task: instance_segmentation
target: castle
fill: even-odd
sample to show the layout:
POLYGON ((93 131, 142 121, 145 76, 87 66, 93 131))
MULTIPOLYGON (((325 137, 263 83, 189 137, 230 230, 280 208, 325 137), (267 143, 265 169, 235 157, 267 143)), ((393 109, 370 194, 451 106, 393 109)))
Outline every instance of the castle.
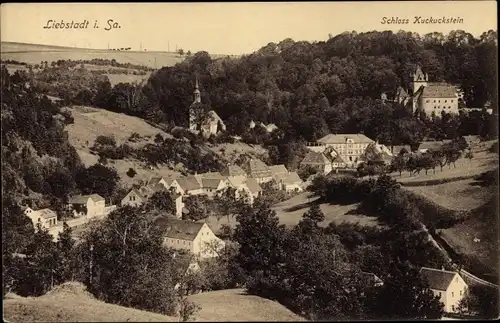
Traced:
POLYGON ((198 79, 196 76, 194 95, 194 100, 189 109, 189 128, 191 132, 197 133, 201 132, 203 136, 208 137, 211 135, 215 135, 222 131, 226 131, 226 127, 223 121, 213 109, 205 113, 201 103, 201 94, 198 83, 198 79))
POLYGON ((410 76, 412 80, 408 93, 404 88, 399 87, 396 94, 395 99, 398 103, 411 107, 413 112, 417 110, 422 110, 430 117, 433 113, 437 116, 440 116, 443 111, 447 113, 458 114, 459 94, 456 86, 443 82, 429 82, 429 77, 427 73, 424 74, 420 66, 417 66, 416 71, 412 74, 410 76))

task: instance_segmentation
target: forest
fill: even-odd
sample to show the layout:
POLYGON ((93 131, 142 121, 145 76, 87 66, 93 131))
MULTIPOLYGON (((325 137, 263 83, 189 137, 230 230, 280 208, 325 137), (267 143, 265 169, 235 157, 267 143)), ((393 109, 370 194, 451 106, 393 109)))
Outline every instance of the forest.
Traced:
POLYGON ((487 134, 493 130, 488 128, 491 118, 478 112, 475 116, 464 115, 433 119, 423 117, 415 118, 412 112, 395 104, 383 105, 380 99, 382 91, 392 97, 398 86, 408 87, 411 74, 419 64, 429 75, 429 79, 434 82, 445 81, 459 86, 463 92, 466 106, 470 108, 481 108, 486 102, 491 101, 493 110, 497 110, 495 63, 497 47, 495 31, 487 31, 477 39, 467 32, 458 30, 447 34, 433 33, 422 36, 407 32, 370 32, 366 33, 346 32, 324 41, 312 43, 287 39, 277 43, 270 43, 254 53, 235 59, 226 58, 214 60, 205 52, 199 52, 172 67, 165 67, 153 74, 145 86, 138 90, 121 86, 124 98, 134 93, 132 104, 100 104, 101 107, 139 116, 159 122, 186 125, 188 109, 192 101, 195 78, 199 78, 202 102, 216 111, 225 122, 230 133, 242 135, 248 131, 248 125, 251 120, 275 124, 291 139, 315 140, 328 133, 362 133, 385 144, 408 144, 426 137, 437 139, 456 137, 457 130, 461 135, 474 134, 487 134))

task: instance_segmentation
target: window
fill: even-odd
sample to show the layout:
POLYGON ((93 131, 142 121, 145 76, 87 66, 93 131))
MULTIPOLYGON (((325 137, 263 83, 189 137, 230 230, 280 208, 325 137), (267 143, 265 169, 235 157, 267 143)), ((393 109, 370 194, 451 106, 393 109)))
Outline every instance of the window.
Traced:
POLYGON ((441 291, 440 293, 439 291, 439 297, 443 296, 442 295, 441 291))
POLYGON ((451 109, 451 106, 449 106, 448 109, 451 109))
POLYGON ((429 103, 430 101, 431 100, 426 100, 426 103, 429 103))
POLYGON ((434 106, 434 109, 436 109, 436 106, 434 106))
POLYGON ((178 238, 177 240, 177 244, 181 243, 180 242, 178 238))
POLYGON ((435 103, 436 103, 436 100, 432 101, 435 103))
POLYGON ((454 292, 453 293, 452 291, 451 296, 454 297, 454 292))
POLYGON ((453 103, 453 100, 451 100, 451 103, 453 103))
POLYGON ((440 100, 437 101, 440 102, 440 100))
POLYGON ((446 103, 447 101, 448 100, 443 101, 446 103))
POLYGON ((456 306, 452 305, 452 311, 455 311, 455 307, 456 306))

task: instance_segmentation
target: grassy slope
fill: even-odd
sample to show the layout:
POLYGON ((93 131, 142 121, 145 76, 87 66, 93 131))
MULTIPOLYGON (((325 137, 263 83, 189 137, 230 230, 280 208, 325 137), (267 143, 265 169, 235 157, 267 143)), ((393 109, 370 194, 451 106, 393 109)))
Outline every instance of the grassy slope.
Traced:
MULTIPOLYGON (((17 296, 4 300, 4 318, 10 322, 43 322, 88 322, 92 321, 111 322, 171 322, 178 321, 177 317, 167 316, 106 303, 97 300, 85 291, 81 284, 71 282, 59 286, 45 295, 35 298, 25 298, 17 296)), ((242 289, 232 289, 198 294, 190 296, 189 300, 199 305, 201 309, 195 316, 195 321, 305 321, 300 317, 296 315, 278 303, 255 296, 246 295, 242 289)))
POLYGON ((196 321, 203 321, 207 322, 214 321, 306 321, 278 303, 257 296, 247 295, 243 289, 233 289, 229 290, 225 290, 202 293, 189 296, 189 300, 203 307, 196 315, 196 321))
POLYGON ((34 298, 28 298, 18 297, 4 300, 4 320, 11 322, 33 322, 37 321, 54 322, 89 322, 93 321, 110 322, 124 322, 128 321, 135 322, 169 322, 178 321, 177 318, 115 305, 102 302, 97 300, 85 292, 83 286, 77 283, 68 283, 57 287, 52 291, 40 297, 34 298))

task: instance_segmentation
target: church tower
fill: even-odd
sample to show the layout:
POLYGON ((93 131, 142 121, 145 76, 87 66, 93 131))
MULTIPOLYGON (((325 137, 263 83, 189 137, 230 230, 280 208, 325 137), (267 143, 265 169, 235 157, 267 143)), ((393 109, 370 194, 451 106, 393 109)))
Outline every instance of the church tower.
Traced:
POLYGON ((201 93, 199 89, 198 81, 198 77, 196 76, 194 95, 194 100, 189 109, 189 129, 193 131, 196 131, 198 127, 197 128, 196 119, 196 113, 195 109, 198 109, 197 105, 201 104, 201 93))
POLYGON ((418 65, 416 70, 414 74, 413 72, 412 79, 411 88, 413 92, 412 94, 414 94, 419 90, 421 86, 426 86, 428 81, 428 75, 423 73, 421 67, 418 65))

